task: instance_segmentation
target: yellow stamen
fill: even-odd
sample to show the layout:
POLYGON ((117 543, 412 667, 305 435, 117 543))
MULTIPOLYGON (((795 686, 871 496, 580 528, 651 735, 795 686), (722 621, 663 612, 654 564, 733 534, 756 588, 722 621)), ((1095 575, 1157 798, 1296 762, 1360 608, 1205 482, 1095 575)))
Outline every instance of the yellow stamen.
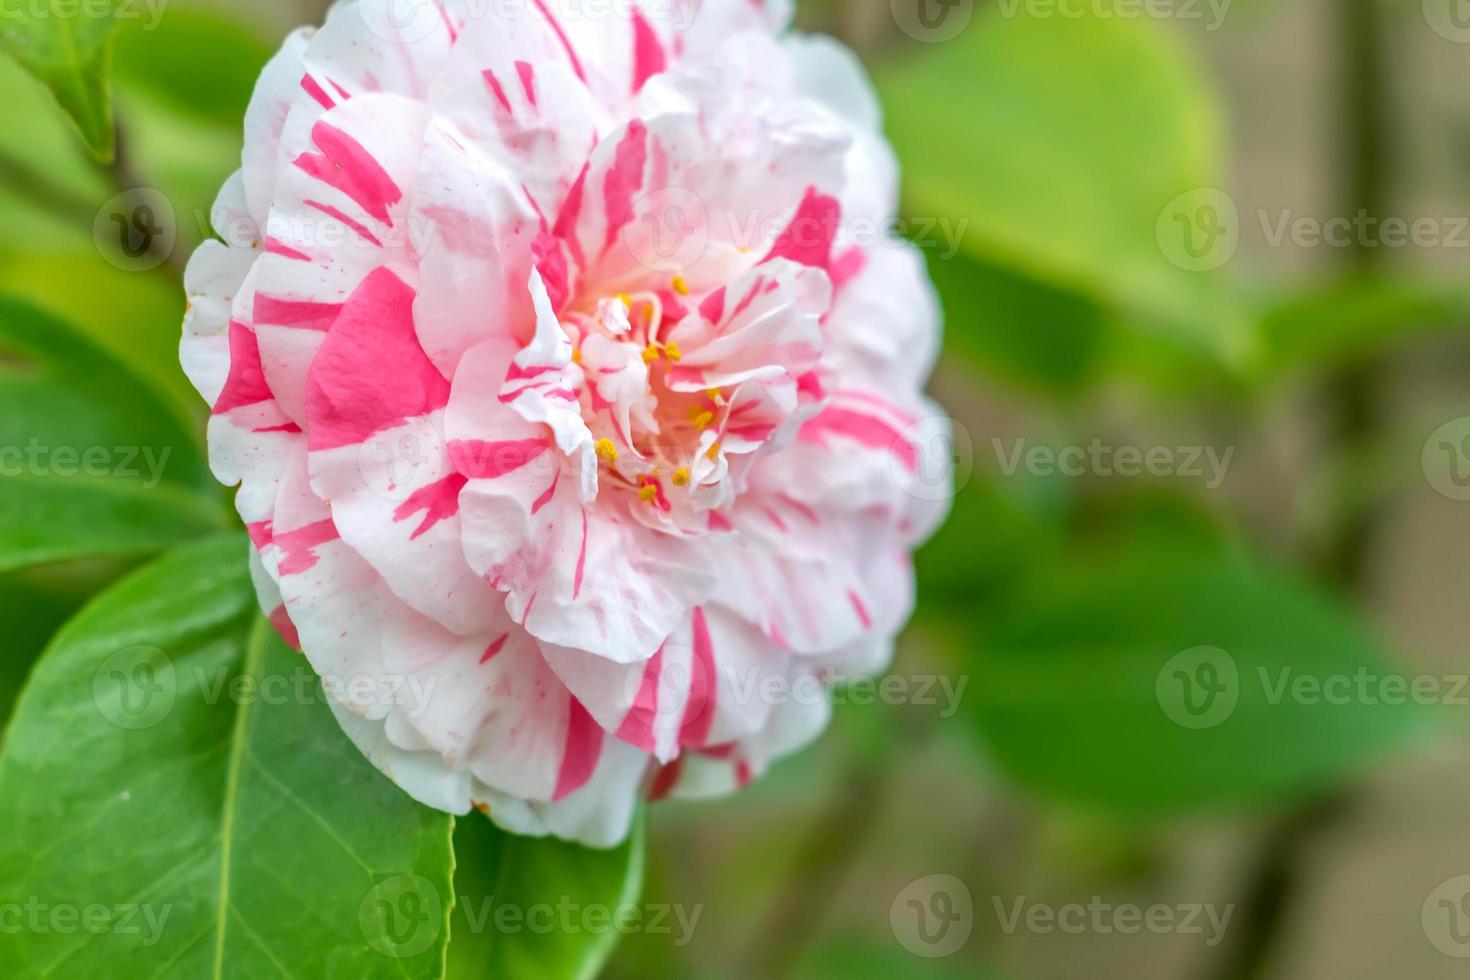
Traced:
POLYGON ((631 311, 633 307, 633 299, 625 293, 619 293, 616 298, 619 300, 631 311))
POLYGON ((658 487, 654 484, 647 484, 639 488, 638 492, 638 496, 641 501, 650 502, 656 500, 658 493, 658 487))
POLYGON ((676 274, 673 278, 672 283, 672 287, 675 293, 681 296, 689 296, 690 290, 686 281, 682 275, 676 274))
POLYGON ((671 361, 680 361, 682 357, 682 353, 676 342, 670 341, 664 347, 664 353, 668 356, 671 361))
POLYGON ((583 364, 583 357, 581 347, 576 347, 573 352, 572 361, 579 366, 583 364))
POLYGON ((720 451, 720 444, 717 440, 710 447, 706 454, 709 459, 713 460, 717 459, 720 451))
POLYGON ((713 411, 701 410, 697 405, 690 408, 689 416, 690 420, 696 429, 702 430, 708 427, 713 421, 715 417, 713 411))
POLYGON ((595 454, 610 464, 615 462, 618 456, 617 449, 610 439, 604 438, 598 440, 595 444, 595 454))
POLYGON ((685 487, 690 483, 691 475, 688 467, 678 467, 672 475, 672 481, 676 487, 685 487))
POLYGON ((710 388, 705 391, 706 396, 713 401, 718 401, 722 396, 722 390, 719 388, 710 388))
POLYGON ((660 359, 661 355, 656 345, 651 343, 642 351, 642 358, 645 364, 651 364, 660 359))

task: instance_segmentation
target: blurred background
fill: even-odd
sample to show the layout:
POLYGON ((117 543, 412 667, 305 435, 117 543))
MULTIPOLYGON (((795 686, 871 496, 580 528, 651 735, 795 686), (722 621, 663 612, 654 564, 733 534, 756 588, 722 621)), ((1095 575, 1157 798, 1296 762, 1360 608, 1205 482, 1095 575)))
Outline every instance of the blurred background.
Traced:
MULTIPOLYGON (((903 218, 893 230, 924 248, 946 309, 946 347, 933 392, 956 421, 957 492, 951 521, 919 556, 920 603, 888 684, 843 689, 832 732, 734 800, 654 809, 647 901, 675 903, 696 919, 688 934, 628 936, 608 970, 610 977, 892 977, 1373 980, 1464 976, 1470 951, 1470 603, 1464 601, 1470 526, 1470 12, 1459 0, 801 0, 798 25, 841 37, 871 69, 904 170, 903 218)), ((213 193, 238 162, 242 113, 260 66, 292 25, 320 20, 326 4, 285 0, 174 0, 119 31, 114 69, 122 153, 111 167, 94 166, 40 85, 0 59, 1 289, 72 321, 203 419, 177 364, 181 262, 205 235, 213 193), (132 189, 149 188, 157 222, 126 229, 138 201, 132 189)), ((89 592, 128 566, 122 559, 0 576, 0 718, 43 641, 89 592)))

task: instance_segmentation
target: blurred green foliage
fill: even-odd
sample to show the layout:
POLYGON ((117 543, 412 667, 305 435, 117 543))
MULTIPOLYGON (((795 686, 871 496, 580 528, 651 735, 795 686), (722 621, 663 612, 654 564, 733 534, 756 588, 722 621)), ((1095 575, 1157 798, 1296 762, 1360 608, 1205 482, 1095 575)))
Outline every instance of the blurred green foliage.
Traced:
MULTIPOLYGON (((1110 426, 1099 407, 1121 392, 1144 431, 1180 428, 1197 444, 1230 444, 1258 436, 1266 406, 1285 391, 1331 389, 1349 372, 1470 321, 1470 289, 1384 268, 1313 282, 1251 283, 1235 267, 1193 272, 1171 261, 1159 238, 1160 217, 1180 194, 1229 186, 1224 106, 1201 60, 1179 33, 1148 19, 1034 16, 986 8, 957 40, 917 45, 891 29, 863 44, 904 169, 906 228, 929 229, 926 257, 946 312, 946 346, 937 391, 969 440, 949 523, 918 556, 918 612, 898 669, 968 679, 963 711, 941 718, 911 709, 841 708, 829 744, 781 767, 738 804, 675 806, 648 851, 650 892, 685 900, 690 881, 713 881, 750 921, 714 923, 723 951, 751 938, 750 904, 767 899, 779 874, 793 873, 793 888, 842 875, 864 843, 850 808, 820 806, 858 785, 883 801, 911 757, 954 736, 961 772, 945 756, 944 779, 987 795, 1012 786, 1038 817, 1137 828, 1202 812, 1265 813, 1349 782, 1418 728, 1422 713, 1391 705, 1306 703, 1280 694, 1282 677, 1393 673, 1397 660, 1350 597, 1350 577, 1294 547, 1297 536, 1342 543, 1387 487, 1375 432, 1350 433, 1303 466, 1308 505, 1274 534, 1227 490, 1206 494, 1190 483, 1001 472, 991 441, 1020 432, 1080 442, 1110 426), (1238 678, 1229 712, 1211 721, 1170 699, 1203 696, 1225 669, 1238 678)), ((276 42, 250 21, 251 7, 177 1, 151 31, 123 22, 110 56, 111 23, 28 22, 0 37, 17 62, 0 61, 0 201, 11 230, 0 252, 0 444, 127 445, 170 451, 165 490, 142 493, 137 482, 44 475, 0 478, 0 722, 50 636, 81 604, 141 559, 229 524, 203 464, 203 410, 177 366, 181 260, 206 236, 213 194, 238 161, 241 117, 254 81, 276 42), (122 272, 94 239, 93 223, 107 199, 146 183, 174 207, 172 260, 146 272, 122 272)), ((579 887, 611 904, 639 894, 644 841, 601 855, 547 843, 516 846, 473 814, 456 829, 457 890, 473 898, 579 887)), ((593 975, 612 950, 607 936, 487 938, 470 927, 471 905, 450 916, 449 975, 593 975)), ((889 975, 918 968, 886 934, 887 896, 867 907, 878 933, 822 935, 818 909, 797 905, 793 929, 815 927, 795 969, 802 977, 889 975)), ((641 935, 611 967, 616 974, 736 975, 744 961, 712 962, 641 935)), ((43 661, 29 694, 34 717, 98 668, 76 636, 43 661)), ((882 858, 899 878, 925 872, 902 848, 924 832, 922 821, 885 839, 882 858)), ((85 625, 146 600, 131 577, 80 621, 85 625)), ((927 976, 990 976, 986 950, 972 949, 927 976)), ((845 4, 804 3, 805 23, 840 30, 851 26, 845 4)), ((216 643, 186 630, 204 656, 242 656, 244 632, 216 643)), ((50 866, 61 882, 84 881, 81 866, 50 866)), ((416 869, 447 875, 446 852, 416 869)), ((32 776, 8 764, 0 784, 32 776)), ((41 734, 24 732, 25 751, 39 751, 41 734)), ((46 822, 40 802, 25 819, 46 822)))

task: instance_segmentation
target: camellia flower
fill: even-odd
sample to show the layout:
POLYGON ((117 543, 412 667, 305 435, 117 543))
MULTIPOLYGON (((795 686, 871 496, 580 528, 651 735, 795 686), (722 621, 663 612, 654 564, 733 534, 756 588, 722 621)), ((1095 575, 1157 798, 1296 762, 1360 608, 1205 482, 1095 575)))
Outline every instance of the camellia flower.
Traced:
POLYGON ((916 251, 883 235, 895 209, 895 169, 872 94, 854 57, 830 40, 783 36, 786 11, 758 0, 528 0, 518 5, 469 0, 362 0, 337 4, 322 29, 297 31, 265 69, 246 117, 242 168, 226 185, 212 215, 224 242, 208 241, 190 261, 182 363, 211 407, 210 459, 249 528, 257 590, 274 624, 322 676, 342 727, 372 762, 420 802, 453 812, 479 807, 507 829, 607 846, 624 839, 638 798, 726 793, 817 736, 828 721, 832 678, 883 670, 914 599, 910 553, 943 516, 949 478, 945 422, 920 393, 937 351, 938 310, 916 251))

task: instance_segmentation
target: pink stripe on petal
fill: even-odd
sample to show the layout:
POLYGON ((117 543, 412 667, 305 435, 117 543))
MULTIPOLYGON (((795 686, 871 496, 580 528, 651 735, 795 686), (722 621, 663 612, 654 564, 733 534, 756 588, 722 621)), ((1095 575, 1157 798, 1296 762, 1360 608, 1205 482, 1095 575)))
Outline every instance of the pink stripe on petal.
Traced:
POLYGON ((868 629, 872 627, 873 623, 872 619, 865 605, 859 596, 852 590, 847 590, 847 596, 855 611, 864 629, 868 629))
POLYGON ((666 70, 667 64, 667 56, 662 44, 654 30, 640 10, 635 7, 633 13, 634 44, 633 71, 633 92, 639 92, 650 78, 666 70))
POLYGON ((692 614, 692 633, 693 655, 691 666, 689 697, 681 724, 681 744, 696 747, 704 745, 708 740, 715 713, 718 689, 716 660, 711 635, 701 607, 695 607, 692 614))
POLYGON ((343 309, 344 305, 301 300, 292 300, 256 293, 252 316, 257 325, 288 327, 319 331, 328 331, 343 309))
POLYGON ((329 518, 288 532, 276 534, 272 542, 283 551, 278 568, 279 576, 289 576, 304 572, 315 566, 319 560, 315 549, 322 545, 339 539, 339 535, 333 521, 329 518))
POLYGON ((524 93, 529 104, 534 108, 538 103, 535 81, 534 67, 526 61, 515 61, 515 67, 524 93))
POLYGON ((833 286, 834 292, 840 292, 846 284, 860 274, 867 264, 867 255, 860 246, 852 246, 846 250, 832 261, 829 271, 833 286))
POLYGON ((213 413, 217 415, 225 414, 237 408, 273 400, 274 396, 265 378, 256 337, 253 331, 237 321, 230 321, 228 331, 230 362, 228 377, 213 408, 213 413))
POLYGON ((482 665, 489 662, 492 659, 502 650, 509 638, 509 633, 502 635, 489 645, 479 661, 482 665))
POLYGON ((582 534, 580 547, 574 575, 574 588, 573 599, 578 599, 583 583, 587 550, 588 528, 588 521, 585 509, 581 511, 582 527, 582 534))
POLYGON ((646 663, 639 690, 628 712, 616 733, 617 737, 630 744, 649 752, 656 752, 657 740, 653 725, 658 716, 659 706, 660 676, 662 669, 664 650, 662 646, 646 663))
POLYGON ((629 125, 615 152, 613 165, 604 178, 604 191, 607 225, 603 250, 607 251, 632 219, 634 200, 643 182, 643 175, 647 160, 647 127, 641 120, 634 119, 629 125))
POLYGON ((566 740, 552 801, 561 800, 586 784, 592 777, 602 752, 604 733, 578 699, 570 698, 566 740))
POLYGON ((718 324, 723 316, 724 312, 726 296, 726 287, 721 286, 706 296, 700 303, 698 308, 701 316, 711 324, 718 324))
POLYGON ((507 94, 492 69, 485 69, 481 74, 489 86, 495 97, 506 113, 512 113, 513 110, 507 94))
POLYGON ((547 7, 544 0, 533 0, 537 8, 549 23, 564 48, 574 72, 579 79, 586 85, 587 77, 575 51, 570 41, 559 22, 547 7))
POLYGON ((831 266, 831 252, 841 215, 841 206, 835 198, 818 193, 815 188, 809 188, 794 217, 773 246, 765 261, 782 258, 804 265, 828 270, 831 266))
POLYGON ((430 413, 448 403, 450 385, 421 348, 415 332, 413 317, 414 290, 389 269, 381 268, 370 274, 350 297, 314 359, 308 373, 306 402, 310 450, 321 451, 361 443, 377 432, 430 413))
POLYGON ((803 426, 800 435, 803 441, 821 443, 823 435, 831 433, 852 439, 871 449, 890 451, 911 473, 918 468, 918 453, 916 447, 891 425, 880 418, 850 409, 830 407, 803 426))
POLYGON ((298 631, 285 606, 281 604, 269 613, 268 620, 287 645, 298 652, 302 650, 302 647, 298 631))
POLYGON ((393 518, 395 522, 401 522, 420 512, 424 513, 424 518, 409 540, 415 540, 440 522, 457 514, 459 509, 459 494, 467 482, 465 477, 458 473, 452 473, 442 479, 418 489, 394 511, 393 518))
POLYGON ((247 523, 246 527, 249 538, 259 552, 263 550, 272 542, 272 520, 266 520, 257 522, 247 523))
POLYGON ((402 192, 376 158, 354 138, 343 130, 324 121, 318 121, 312 129, 312 140, 322 152, 300 154, 293 163, 304 172, 342 192, 379 221, 388 223, 390 208, 402 199, 402 192))
POLYGON ((279 255, 286 258, 299 261, 310 261, 310 256, 293 248, 276 238, 272 237, 266 239, 265 251, 270 254, 279 255))
POLYGON ((308 199, 304 204, 338 221, 369 243, 376 247, 382 247, 382 243, 378 237, 364 225, 347 215, 336 207, 308 199))
POLYGON ((552 500, 560 478, 560 471, 558 470, 554 475, 551 483, 543 494, 536 499, 531 508, 531 514, 533 515, 537 513, 552 500))
POLYGON ((529 438, 518 440, 493 441, 477 440, 452 440, 449 445, 449 456, 451 464, 463 476, 475 479, 495 479, 520 469, 534 461, 550 448, 550 440, 546 438, 529 438))

